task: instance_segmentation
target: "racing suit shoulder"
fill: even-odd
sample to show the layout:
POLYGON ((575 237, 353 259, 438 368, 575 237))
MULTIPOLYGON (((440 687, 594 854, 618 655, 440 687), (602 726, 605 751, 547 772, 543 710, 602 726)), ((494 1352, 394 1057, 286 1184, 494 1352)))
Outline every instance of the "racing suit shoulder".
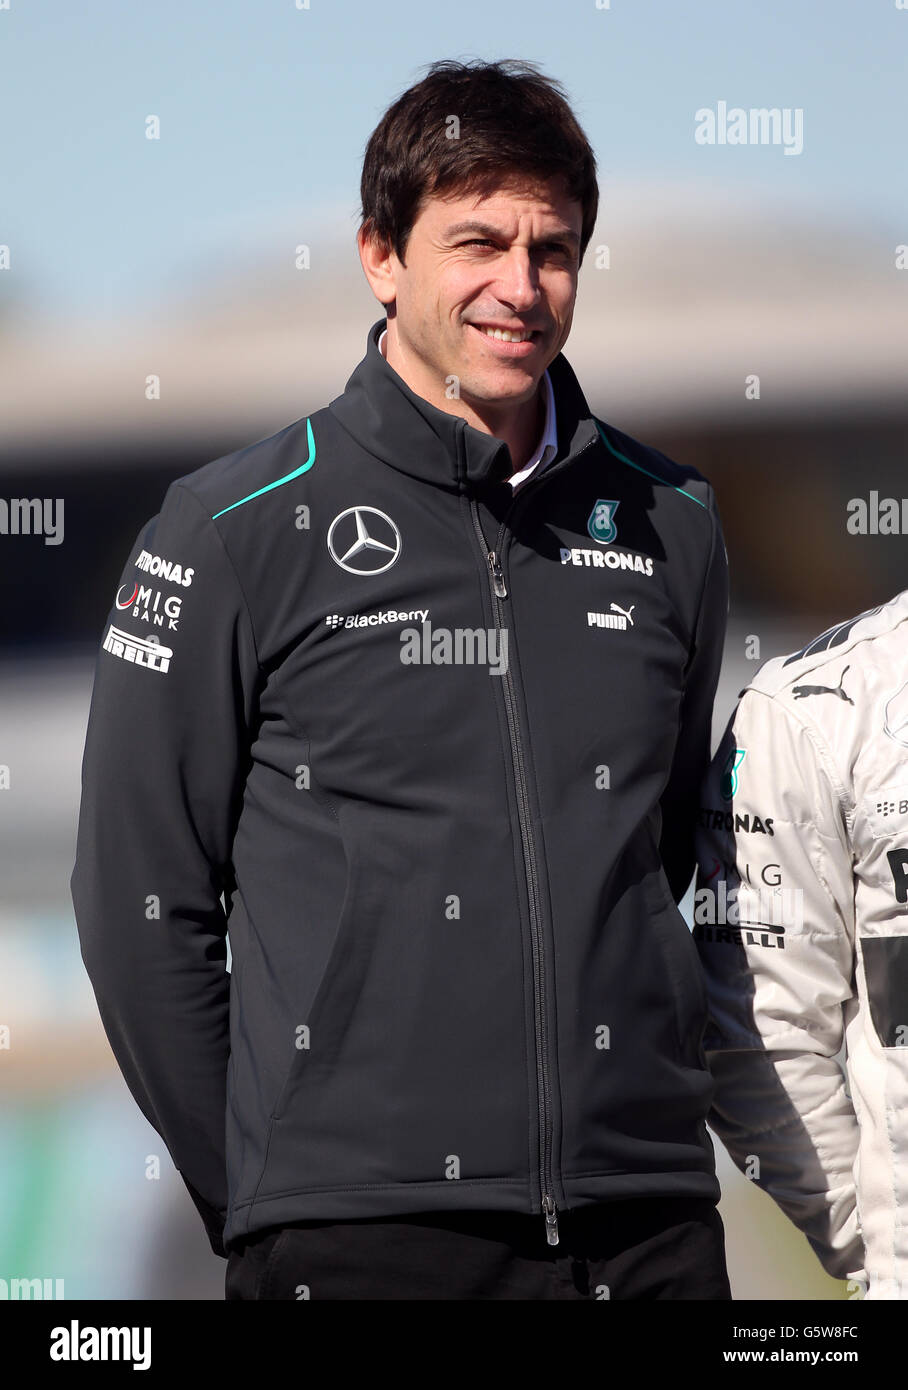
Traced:
POLYGON ((867 758, 866 746, 868 722, 873 720, 882 687, 891 697, 881 718, 908 727, 908 690, 903 697, 897 687, 903 664, 905 624, 908 619, 908 589, 887 602, 833 626, 791 654, 766 661, 741 693, 743 699, 750 691, 768 696, 804 728, 838 792, 849 830, 852 826, 856 784, 861 785, 860 767, 867 758))
POLYGON ((867 666, 887 660, 887 652, 891 645, 894 654, 903 639, 903 634, 898 632, 900 625, 908 619, 908 590, 903 590, 886 603, 869 609, 829 628, 795 652, 771 659, 760 667, 746 688, 753 689, 791 701, 808 698, 797 689, 804 684, 827 685, 826 677, 840 670, 844 661, 851 660, 858 679, 867 666))

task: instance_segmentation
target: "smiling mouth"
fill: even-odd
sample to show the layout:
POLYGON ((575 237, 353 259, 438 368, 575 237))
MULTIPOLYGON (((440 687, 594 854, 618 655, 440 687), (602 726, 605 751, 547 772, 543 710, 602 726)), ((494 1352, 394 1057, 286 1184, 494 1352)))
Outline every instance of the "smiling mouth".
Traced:
POLYGON ((540 330, 508 330, 486 325, 471 323, 470 326, 486 336, 498 341, 517 343, 534 341, 541 336, 540 330))

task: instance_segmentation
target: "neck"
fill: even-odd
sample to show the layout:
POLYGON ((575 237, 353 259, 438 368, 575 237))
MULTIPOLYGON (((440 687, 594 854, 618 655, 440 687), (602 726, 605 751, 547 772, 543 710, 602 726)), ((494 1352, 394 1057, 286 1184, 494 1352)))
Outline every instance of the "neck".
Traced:
POLYGON ((380 349, 389 364, 414 392, 439 409, 462 418, 475 429, 493 436, 507 444, 512 464, 512 473, 525 467, 535 450, 544 427, 545 407, 544 383, 541 379, 529 399, 518 403, 471 402, 461 397, 449 398, 434 376, 403 358, 396 335, 387 331, 380 349))
POLYGON ((480 411, 470 409, 468 403, 460 402, 468 408, 459 412, 473 427, 502 440, 507 444, 512 464, 512 472, 517 472, 528 464, 537 446, 544 427, 545 417, 544 383, 540 381, 529 401, 508 408, 506 412, 501 409, 489 410, 484 402, 480 411))

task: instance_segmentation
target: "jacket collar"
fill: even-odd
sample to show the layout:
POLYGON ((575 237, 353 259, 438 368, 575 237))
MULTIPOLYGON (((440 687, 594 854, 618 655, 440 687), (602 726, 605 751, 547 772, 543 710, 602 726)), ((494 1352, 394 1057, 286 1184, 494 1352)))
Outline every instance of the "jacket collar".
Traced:
MULTIPOLYGON (((329 410, 366 452, 399 470, 450 489, 480 489, 500 479, 508 462, 506 443, 471 426, 460 417, 441 410, 413 392, 382 355, 377 342, 388 321, 382 317, 368 331, 366 354, 346 383, 344 392, 330 403, 329 410)), ((556 409, 558 449, 550 468, 563 458, 572 456, 597 436, 596 424, 574 373, 562 352, 549 365, 556 409)))

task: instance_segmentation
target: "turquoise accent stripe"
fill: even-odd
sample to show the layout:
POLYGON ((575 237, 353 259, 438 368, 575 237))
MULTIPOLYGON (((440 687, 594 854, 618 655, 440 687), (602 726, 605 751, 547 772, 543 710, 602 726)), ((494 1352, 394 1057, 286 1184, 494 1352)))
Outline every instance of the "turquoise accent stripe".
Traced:
MULTIPOLYGON (((634 462, 618 451, 609 441, 603 431, 597 419, 596 422, 597 430, 606 446, 614 456, 627 465, 662 483, 666 483, 665 479, 634 462)), ((702 507, 708 509, 703 501, 679 486, 671 485, 677 491, 702 507)))
POLYGON ((270 483, 224 508, 210 519, 215 519, 221 515, 265 493, 286 483, 308 471, 314 465, 316 454, 315 442, 310 420, 307 418, 307 437, 309 449, 309 455, 307 461, 292 472, 270 483))

